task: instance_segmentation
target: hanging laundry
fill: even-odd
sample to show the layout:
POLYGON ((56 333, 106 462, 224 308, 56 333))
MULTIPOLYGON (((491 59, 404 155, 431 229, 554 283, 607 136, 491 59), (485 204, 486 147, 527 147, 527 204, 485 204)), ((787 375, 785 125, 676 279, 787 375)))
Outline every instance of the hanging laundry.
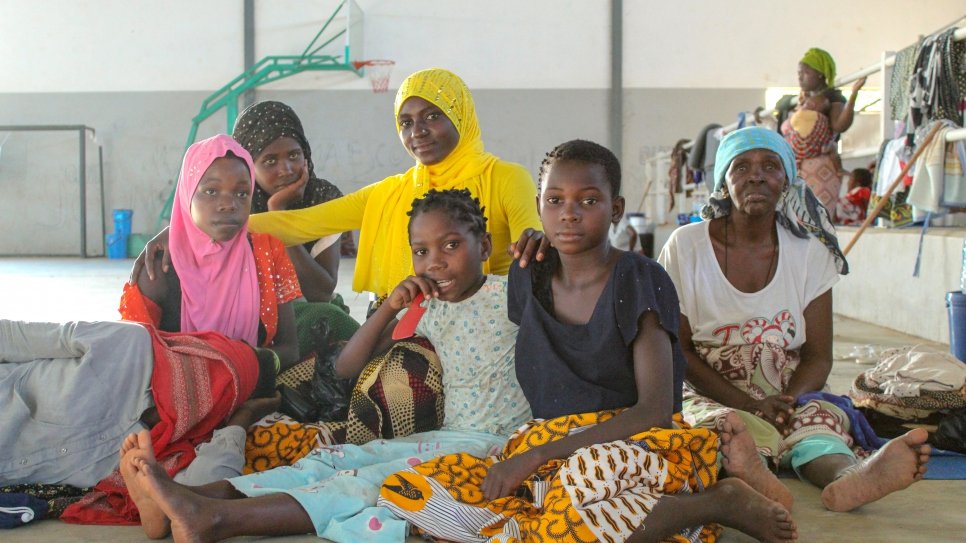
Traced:
POLYGON ((905 120, 909 113, 910 103, 910 84, 921 44, 917 43, 904 49, 896 54, 889 87, 890 91, 890 117, 894 120, 905 120))
MULTIPOLYGON (((912 183, 909 190, 908 202, 917 208, 932 213, 945 210, 943 204, 945 187, 946 147, 945 134, 958 126, 954 122, 944 120, 940 122, 944 125, 925 149, 916 165, 912 183)), ((951 191, 951 198, 955 192, 960 199, 959 190, 951 191)))
POLYGON ((919 127, 932 121, 946 119, 961 124, 960 102, 966 97, 966 59, 966 41, 955 41, 954 35, 956 28, 951 28, 943 33, 926 38, 923 42, 914 66, 909 88, 911 116, 914 126, 919 127))
POLYGON ((722 136, 720 124, 712 123, 701 129, 698 135, 694 140, 694 144, 691 150, 688 166, 693 170, 699 170, 703 172, 705 178, 709 178, 713 174, 715 157, 720 140, 722 136))
POLYGON ((942 203, 945 207, 954 208, 966 208, 966 142, 962 141, 947 142, 945 152, 944 190, 942 203))
POLYGON ((669 179, 668 185, 669 199, 668 211, 671 211, 675 205, 675 194, 683 191, 683 184, 690 180, 689 170, 687 165, 688 161, 688 151, 685 146, 690 141, 686 139, 681 139, 675 145, 672 150, 670 155, 671 161, 668 173, 669 179))

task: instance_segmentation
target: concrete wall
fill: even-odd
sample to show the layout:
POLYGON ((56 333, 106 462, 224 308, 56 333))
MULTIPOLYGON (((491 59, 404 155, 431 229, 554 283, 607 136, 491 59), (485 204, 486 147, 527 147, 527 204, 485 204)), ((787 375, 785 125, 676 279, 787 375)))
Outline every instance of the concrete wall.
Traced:
MULTIPOLYGON (((112 231, 110 209, 133 208, 133 232, 154 233, 161 209, 176 181, 188 128, 205 92, 169 92, 11 93, 0 95, 5 112, 0 124, 88 124, 97 130, 96 138, 88 142, 88 252, 101 255, 98 177, 96 144, 104 148, 104 194, 108 232, 112 231)), ((77 138, 51 134, 0 133, 0 184, 17 196, 0 203, 0 254, 78 254, 77 138), (48 196, 58 195, 54 205, 48 196)), ((391 94, 375 95, 366 90, 324 91, 272 90, 257 93, 257 99, 278 99, 290 104, 301 116, 312 145, 317 174, 337 184, 345 193, 412 166, 393 130, 391 94)), ((483 89, 474 92, 487 149, 502 157, 525 165, 535 175, 544 154, 557 144, 576 137, 600 141, 607 140, 608 91, 591 89, 483 89)), ((625 194, 631 208, 639 203, 644 181, 635 164, 680 138, 691 137, 722 108, 737 108, 758 96, 757 91, 745 89, 627 89, 625 99, 626 122, 625 194)), ((226 129, 222 114, 203 124, 197 137, 204 138, 226 129)))
MULTIPOLYGON (((852 272, 838 283, 833 292, 835 312, 845 316, 876 324, 941 343, 949 343, 949 329, 945 300, 946 292, 960 289, 963 248, 966 228, 935 228, 930 230, 924 239, 919 277, 912 277, 919 241, 920 229, 869 229, 860 238, 848 256, 852 272)), ((844 227, 839 230, 839 239, 844 247, 851 239, 857 229, 844 227)))
MULTIPOLYGON (((94 127, 104 151, 104 208, 133 208, 135 232, 153 232, 159 212, 176 179, 187 131, 204 98, 243 70, 243 27, 241 1, 229 0, 151 2, 147 0, 5 0, 0 9, 0 124, 86 124, 94 127)), ((813 26, 794 22, 802 7, 791 0, 693 0, 689 2, 624 0, 624 146, 625 192, 631 209, 636 208, 644 182, 643 160, 713 121, 726 123, 762 102, 765 86, 795 86, 795 63, 805 49, 818 44, 833 52, 843 74, 870 65, 886 49, 896 50, 962 14, 961 0, 940 0, 913 4, 900 0, 815 1, 808 12, 832 14, 813 26)), ((432 65, 447 66, 463 76, 475 93, 488 149, 535 171, 544 153, 557 143, 577 136, 608 143, 609 0, 457 0, 443 3, 433 0, 357 0, 366 15, 362 57, 397 60, 389 87, 394 90, 409 72, 432 65)), ((318 173, 348 192, 411 164, 394 135, 391 114, 392 94, 372 95, 365 80, 348 73, 304 74, 261 88, 256 97, 289 101, 301 115, 314 149, 318 173)), ((0 209, 0 254, 77 254, 76 141, 51 134, 32 136, 0 133, 0 185, 8 196, 0 209)), ((339 1, 335 0, 256 0, 255 55, 300 54, 339 1)), ((89 251, 98 252, 101 238, 95 145, 89 147, 89 251)), ((217 116, 200 128, 199 138, 225 130, 223 117, 217 116)))

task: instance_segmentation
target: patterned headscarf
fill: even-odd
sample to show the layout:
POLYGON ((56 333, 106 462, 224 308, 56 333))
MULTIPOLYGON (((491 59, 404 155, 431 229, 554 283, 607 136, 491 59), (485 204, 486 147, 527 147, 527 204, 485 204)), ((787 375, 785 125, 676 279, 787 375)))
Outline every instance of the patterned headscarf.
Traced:
POLYGON ((728 216, 732 209, 732 201, 725 191, 725 176, 733 160, 740 155, 750 150, 765 149, 776 153, 780 158, 789 182, 776 207, 776 221, 797 237, 802 238, 812 235, 819 239, 833 255, 839 273, 845 276, 848 272, 848 264, 840 249, 828 211, 819 201, 803 179, 797 176, 795 157, 789 144, 775 131, 758 127, 747 127, 727 134, 721 141, 716 154, 713 192, 709 198, 709 202, 700 213, 707 220, 728 216))
POLYGON ((220 134, 191 145, 186 152, 176 189, 171 215, 169 240, 171 259, 181 284, 181 332, 217 331, 232 339, 242 340, 252 345, 257 345, 260 297, 253 251, 248 239, 247 220, 231 240, 224 242, 215 242, 197 226, 191 217, 191 200, 204 174, 216 159, 224 157, 230 152, 243 161, 249 172, 250 181, 254 186, 254 165, 248 152, 228 135, 220 134))
MULTIPOLYGON (((275 101, 262 101, 254 104, 245 109, 238 118, 233 129, 232 135, 250 154, 255 161, 264 149, 280 137, 289 137, 298 142, 306 159, 309 172, 309 179, 301 200, 292 204, 288 209, 299 209, 312 206, 341 196, 341 192, 329 182, 315 176, 312 153, 299 118, 291 107, 283 103, 275 101)), ((252 214, 268 211, 267 201, 270 195, 256 184, 252 201, 252 214)))
POLYGON ((805 54, 799 62, 807 65, 816 70, 824 76, 828 86, 833 88, 836 74, 836 68, 834 60, 828 52, 819 48, 811 48, 805 54))
POLYGON ((416 164, 407 174, 411 175, 415 186, 415 197, 422 197, 431 188, 442 190, 450 188, 462 188, 460 183, 466 178, 478 175, 495 161, 497 157, 485 152, 472 95, 466 85, 456 74, 441 68, 430 68, 413 73, 404 80, 395 97, 394 110, 397 132, 401 129, 398 123, 399 112, 404 102, 411 97, 418 96, 439 107, 459 132, 459 140, 455 148, 439 163, 431 165, 416 164))

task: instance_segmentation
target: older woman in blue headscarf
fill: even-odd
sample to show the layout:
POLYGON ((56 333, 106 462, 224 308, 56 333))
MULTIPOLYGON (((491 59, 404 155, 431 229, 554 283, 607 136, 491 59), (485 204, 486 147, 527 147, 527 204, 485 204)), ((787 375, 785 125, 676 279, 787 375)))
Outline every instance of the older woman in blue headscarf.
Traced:
POLYGON ((914 430, 888 443, 868 459, 860 462, 855 453, 860 447, 874 449, 878 439, 844 409, 834 404, 835 396, 823 394, 832 364, 832 287, 848 269, 825 209, 797 174, 794 153, 782 137, 774 131, 753 127, 732 132, 722 139, 715 161, 714 192, 702 214, 706 221, 676 229, 659 257, 678 290, 682 315, 679 337, 689 362, 683 409, 686 419, 697 426, 716 427, 721 432, 723 468, 727 474, 741 478, 767 496, 791 508, 791 493, 766 467, 790 466, 800 477, 823 489, 822 502, 831 510, 848 511, 922 479, 928 455, 925 430, 914 430), (769 462, 731 460, 755 455, 743 454, 754 449, 769 462))

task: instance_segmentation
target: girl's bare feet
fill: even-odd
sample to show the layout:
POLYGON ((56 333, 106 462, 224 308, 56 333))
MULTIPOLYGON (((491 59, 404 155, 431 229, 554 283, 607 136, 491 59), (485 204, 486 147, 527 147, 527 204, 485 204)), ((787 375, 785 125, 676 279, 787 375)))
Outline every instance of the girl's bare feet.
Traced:
POLYGON ((929 436, 925 429, 917 428, 890 441, 872 456, 850 468, 822 491, 822 502, 829 510, 841 512, 852 510, 860 506, 877 500, 893 492, 901 490, 922 479, 926 471, 930 448, 925 442, 929 436))
POLYGON ((720 481, 708 489, 707 494, 714 497, 716 522, 738 530, 761 541, 769 543, 783 543, 797 541, 797 528, 788 510, 779 503, 769 499, 755 490, 741 479, 729 478, 720 481))
POLYGON ((149 432, 145 430, 135 434, 130 434, 125 440, 121 448, 122 459, 120 465, 120 470, 131 497, 139 511, 142 527, 148 537, 152 539, 164 539, 170 532, 170 521, 143 486, 142 478, 137 477, 141 466, 150 464, 155 466, 162 471, 156 460, 149 432))
MULTIPOLYGON (((175 543, 188 542, 196 543, 217 540, 211 534, 213 515, 206 514, 201 504, 210 500, 174 482, 157 462, 151 462, 144 456, 131 456, 130 461, 134 469, 134 475, 143 492, 152 502, 170 523, 170 531, 175 543)), ((144 522, 144 515, 142 511, 142 525, 144 522)))
POLYGON ((729 476, 738 478, 766 497, 777 502, 790 511, 793 505, 794 499, 791 492, 762 462, 752 437, 740 416, 736 412, 730 411, 718 426, 720 449, 722 456, 722 466, 729 476))

